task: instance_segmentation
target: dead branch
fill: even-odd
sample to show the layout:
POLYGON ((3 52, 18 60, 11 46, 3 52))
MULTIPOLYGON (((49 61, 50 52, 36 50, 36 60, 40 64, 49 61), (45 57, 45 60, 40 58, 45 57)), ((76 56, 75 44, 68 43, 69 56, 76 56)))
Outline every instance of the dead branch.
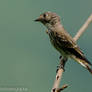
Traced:
POLYGON ((84 24, 78 31, 74 38, 74 39, 76 42, 85 31, 88 27, 89 25, 92 21, 92 13, 88 18, 84 24))

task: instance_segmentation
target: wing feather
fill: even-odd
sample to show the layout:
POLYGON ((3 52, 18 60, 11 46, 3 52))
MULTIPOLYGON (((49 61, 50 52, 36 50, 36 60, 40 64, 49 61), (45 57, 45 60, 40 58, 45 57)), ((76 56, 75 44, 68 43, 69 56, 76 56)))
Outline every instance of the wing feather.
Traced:
POLYGON ((85 57, 83 53, 77 45, 76 43, 70 35, 63 29, 62 31, 58 31, 56 34, 56 38, 59 44, 63 50, 64 51, 68 54, 72 54, 76 56, 78 58, 84 60, 89 64, 92 65, 85 57))

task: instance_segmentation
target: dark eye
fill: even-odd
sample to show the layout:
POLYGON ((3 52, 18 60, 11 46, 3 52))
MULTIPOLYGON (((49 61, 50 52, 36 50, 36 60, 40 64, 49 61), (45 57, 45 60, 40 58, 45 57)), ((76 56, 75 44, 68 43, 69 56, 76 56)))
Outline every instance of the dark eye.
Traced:
POLYGON ((43 16, 45 19, 46 15, 46 14, 44 14, 43 16))
POLYGON ((48 16, 48 14, 46 13, 42 16, 45 18, 49 17, 48 16))

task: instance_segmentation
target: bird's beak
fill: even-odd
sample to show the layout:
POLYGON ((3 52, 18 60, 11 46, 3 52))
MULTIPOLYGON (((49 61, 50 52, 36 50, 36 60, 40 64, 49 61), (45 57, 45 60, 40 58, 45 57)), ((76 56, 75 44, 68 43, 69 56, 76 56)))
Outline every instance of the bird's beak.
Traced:
POLYGON ((40 22, 43 20, 43 16, 41 16, 35 20, 33 21, 40 22))
POLYGON ((42 20, 39 18, 35 19, 34 21, 38 22, 42 20))

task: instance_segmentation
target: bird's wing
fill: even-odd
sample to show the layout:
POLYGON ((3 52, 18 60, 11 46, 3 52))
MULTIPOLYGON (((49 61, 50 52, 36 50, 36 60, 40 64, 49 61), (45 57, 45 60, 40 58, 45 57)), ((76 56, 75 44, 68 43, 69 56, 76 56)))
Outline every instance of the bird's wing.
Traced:
POLYGON ((73 55, 80 59, 85 60, 88 64, 92 65, 85 57, 83 53, 78 46, 71 36, 64 30, 64 33, 63 31, 57 32, 57 36, 56 34, 57 37, 56 37, 58 40, 60 45, 61 44, 63 50, 68 53, 73 55), (63 32, 63 33, 62 34, 62 32, 63 32))

